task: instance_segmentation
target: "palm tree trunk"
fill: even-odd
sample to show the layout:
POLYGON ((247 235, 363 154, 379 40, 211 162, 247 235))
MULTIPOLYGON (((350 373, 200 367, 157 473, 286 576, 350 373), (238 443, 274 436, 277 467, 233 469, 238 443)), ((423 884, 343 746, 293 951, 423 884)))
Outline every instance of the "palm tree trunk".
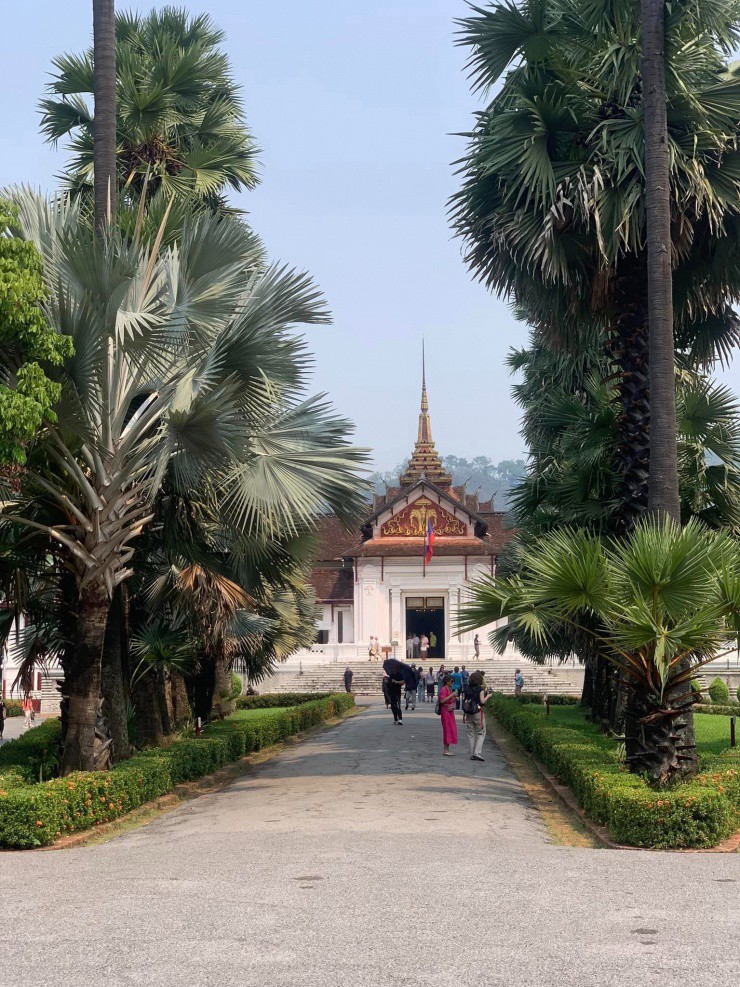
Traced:
POLYGON ((78 599, 73 658, 66 673, 64 686, 66 727, 62 760, 62 774, 77 770, 93 770, 95 766, 95 731, 100 700, 101 678, 101 663, 109 605, 109 601, 103 586, 95 585, 81 591, 78 599))
POLYGON ((113 743, 113 759, 117 762, 130 758, 126 705, 127 699, 123 671, 123 658, 127 643, 127 634, 126 611, 124 598, 125 587, 119 586, 114 595, 109 612, 102 666, 102 694, 104 702, 104 711, 109 724, 113 743))
POLYGON ((234 711, 234 704, 231 700, 232 686, 231 672, 226 657, 220 652, 216 657, 215 666, 215 676, 213 700, 213 711, 220 719, 234 711))
POLYGON ((173 670, 170 674, 170 690, 173 722, 176 728, 191 718, 191 710, 188 698, 185 681, 180 673, 173 670))
POLYGON ((691 699, 686 700, 687 686, 683 684, 672 688, 668 686, 663 697, 641 688, 632 689, 627 702, 625 729, 625 744, 627 763, 630 771, 645 776, 654 787, 661 787, 689 777, 697 772, 698 764, 691 699))
POLYGON ((101 234, 109 221, 115 217, 116 183, 116 45, 114 0, 93 0, 94 68, 94 180, 95 228, 101 234))
POLYGON ((143 746, 161 746, 164 739, 164 733, 159 702, 157 696, 157 685, 154 672, 140 677, 133 689, 132 698, 135 710, 138 737, 143 746))
POLYGON ((670 183, 670 163, 667 120, 667 99, 665 79, 665 0, 641 0, 643 106, 644 110, 648 279, 650 395, 651 399, 649 495, 649 508, 652 513, 670 516, 680 521, 677 457, 672 279, 670 183))
POLYGON ((650 454, 650 413, 649 342, 646 265, 638 260, 628 257, 621 262, 615 290, 616 319, 608 348, 609 357, 616 371, 619 413, 617 421, 617 460, 615 468, 619 476, 619 512, 614 525, 615 534, 627 534, 637 519, 648 509, 650 454))

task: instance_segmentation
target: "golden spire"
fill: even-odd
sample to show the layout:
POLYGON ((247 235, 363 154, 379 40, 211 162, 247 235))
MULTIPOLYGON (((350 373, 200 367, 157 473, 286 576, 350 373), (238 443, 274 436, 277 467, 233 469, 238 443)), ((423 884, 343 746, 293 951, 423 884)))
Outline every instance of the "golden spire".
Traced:
POLYGON ((421 478, 425 478, 438 486, 446 487, 451 485, 451 476, 445 471, 434 444, 429 413, 429 405, 426 385, 425 366, 425 351, 423 342, 422 365, 422 382, 421 403, 416 444, 407 468, 400 480, 401 486, 411 486, 421 478))

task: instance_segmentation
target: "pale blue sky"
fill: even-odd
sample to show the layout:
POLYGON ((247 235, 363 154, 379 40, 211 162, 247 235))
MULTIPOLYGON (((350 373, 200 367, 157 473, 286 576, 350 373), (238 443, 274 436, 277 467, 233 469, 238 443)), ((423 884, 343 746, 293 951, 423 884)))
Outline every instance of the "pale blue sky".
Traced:
MULTIPOLYGON (((333 327, 312 329, 308 339, 317 359, 315 386, 328 392, 339 410, 357 422, 357 441, 374 449, 378 467, 389 468, 409 453, 415 436, 420 384, 421 337, 427 340, 427 374, 435 438, 441 454, 514 458, 523 452, 504 359, 510 346, 523 344, 527 333, 503 305, 470 279, 446 224, 446 200, 457 185, 451 164, 465 145, 451 134, 468 128, 476 105, 463 74, 464 52, 453 44, 453 19, 465 14, 464 0, 329 0, 268 2, 236 0, 195 0, 187 5, 195 14, 206 10, 227 33, 226 46, 243 93, 250 125, 263 148, 263 184, 240 200, 272 256, 309 270, 324 290, 334 315, 333 327)), ((0 53, 4 98, 0 108, 0 185, 22 181, 50 189, 65 155, 44 145, 38 131, 37 103, 53 56, 65 50, 80 51, 90 41, 92 3, 88 0, 40 0, 5 5, 0 53)), ((726 377, 736 391, 740 382, 737 363, 726 377)), ((117 4, 145 10, 163 3, 117 4)))

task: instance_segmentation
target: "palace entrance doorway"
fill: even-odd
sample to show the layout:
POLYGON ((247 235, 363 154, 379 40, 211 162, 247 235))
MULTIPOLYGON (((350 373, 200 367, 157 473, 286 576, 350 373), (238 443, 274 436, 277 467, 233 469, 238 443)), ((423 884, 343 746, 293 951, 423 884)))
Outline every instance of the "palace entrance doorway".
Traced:
POLYGON ((445 658, 445 620, 444 597, 438 596, 427 597, 406 597, 406 636, 425 633, 432 640, 432 633, 436 639, 435 647, 430 646, 428 657, 431 662, 438 662, 445 658))

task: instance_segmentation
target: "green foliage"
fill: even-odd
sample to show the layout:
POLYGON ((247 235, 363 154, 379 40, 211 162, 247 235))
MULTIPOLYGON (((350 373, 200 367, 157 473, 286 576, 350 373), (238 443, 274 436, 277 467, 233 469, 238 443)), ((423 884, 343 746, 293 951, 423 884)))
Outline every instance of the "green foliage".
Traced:
POLYGON ((58 718, 44 722, 13 740, 0 746, 0 773, 7 765, 16 768, 29 781, 39 781, 39 768, 43 766, 44 772, 48 766, 55 763, 61 736, 61 725, 58 718))
POLYGON ((691 654, 696 662, 713 658, 727 641, 737 636, 740 607, 740 553, 736 541, 716 532, 709 531, 693 520, 681 529, 669 520, 647 519, 636 526, 627 538, 605 540, 583 530, 557 529, 520 551, 518 574, 511 578, 484 578, 474 584, 470 602, 461 608, 460 625, 464 629, 476 628, 506 617, 534 639, 544 641, 565 622, 598 640, 605 655, 642 689, 653 689, 662 698, 668 683, 690 682, 691 676, 674 661, 675 656, 691 654), (595 632, 586 621, 592 616, 599 620, 599 629, 595 632))
POLYGON ((608 826, 613 840, 627 845, 665 849, 714 846, 729 835, 740 822, 740 756, 729 754, 702 760, 702 773, 690 782, 656 793, 639 777, 628 773, 620 759, 616 743, 602 734, 594 724, 587 723, 578 710, 562 709, 546 718, 544 709, 496 694, 486 708, 551 772, 571 788, 585 813, 598 824, 608 826))
POLYGON ((715 677, 708 687, 708 692, 711 698, 713 704, 722 705, 728 705, 730 701, 730 692, 726 683, 720 677, 715 677))
POLYGON ((7 699, 5 701, 5 709, 6 717, 19 717, 23 715, 22 703, 19 700, 7 699))
MULTIPOLYGON (((580 702, 580 697, 568 695, 552 695, 548 697, 550 706, 577 706, 580 702)), ((514 697, 517 702, 527 705, 529 704, 544 705, 544 693, 528 693, 524 692, 521 695, 514 697)))
POLYGON ((40 256, 34 245, 16 236, 17 211, 6 200, 0 199, 0 461, 26 462, 26 455, 24 447, 34 436, 44 421, 56 421, 53 407, 60 397, 60 385, 48 378, 41 364, 57 366, 72 352, 72 342, 49 325, 42 310, 45 294, 40 256))
POLYGON ((314 701, 327 698, 331 693, 277 693, 271 694, 267 693, 262 695, 244 695, 237 699, 236 704, 237 710, 278 708, 288 706, 295 706, 314 701))
POLYGON ((45 783, 25 784, 24 777, 33 780, 33 757, 39 744, 18 745, 46 727, 46 743, 59 737, 60 721, 50 721, 0 749, 0 847, 24 849, 50 844, 60 837, 117 819, 133 809, 172 790, 173 786, 209 774, 249 753, 269 746, 354 707, 352 695, 339 694, 311 700, 298 707, 251 712, 243 711, 207 727, 201 737, 182 739, 164 748, 144 752, 106 772, 75 773, 45 783), (12 758, 3 760, 5 753, 13 748, 12 758))
POLYGON ((243 686, 242 678, 237 674, 232 672, 231 679, 232 686, 231 689, 231 698, 236 698, 242 694, 243 686))
MULTIPOLYGON (((222 45, 224 35, 205 14, 191 18, 186 11, 168 7, 145 14, 119 12, 116 17, 117 105, 117 156, 119 184, 125 196, 137 197, 146 186, 148 196, 157 193, 163 202, 174 196, 226 210, 224 194, 228 187, 237 191, 252 188, 257 182, 257 147, 246 125, 241 99, 222 45)), ((52 144, 67 136, 73 154, 66 175, 70 188, 90 194, 93 170, 93 51, 89 49, 80 55, 67 53, 54 59, 54 74, 47 88, 50 96, 42 101, 42 131, 52 144)))

